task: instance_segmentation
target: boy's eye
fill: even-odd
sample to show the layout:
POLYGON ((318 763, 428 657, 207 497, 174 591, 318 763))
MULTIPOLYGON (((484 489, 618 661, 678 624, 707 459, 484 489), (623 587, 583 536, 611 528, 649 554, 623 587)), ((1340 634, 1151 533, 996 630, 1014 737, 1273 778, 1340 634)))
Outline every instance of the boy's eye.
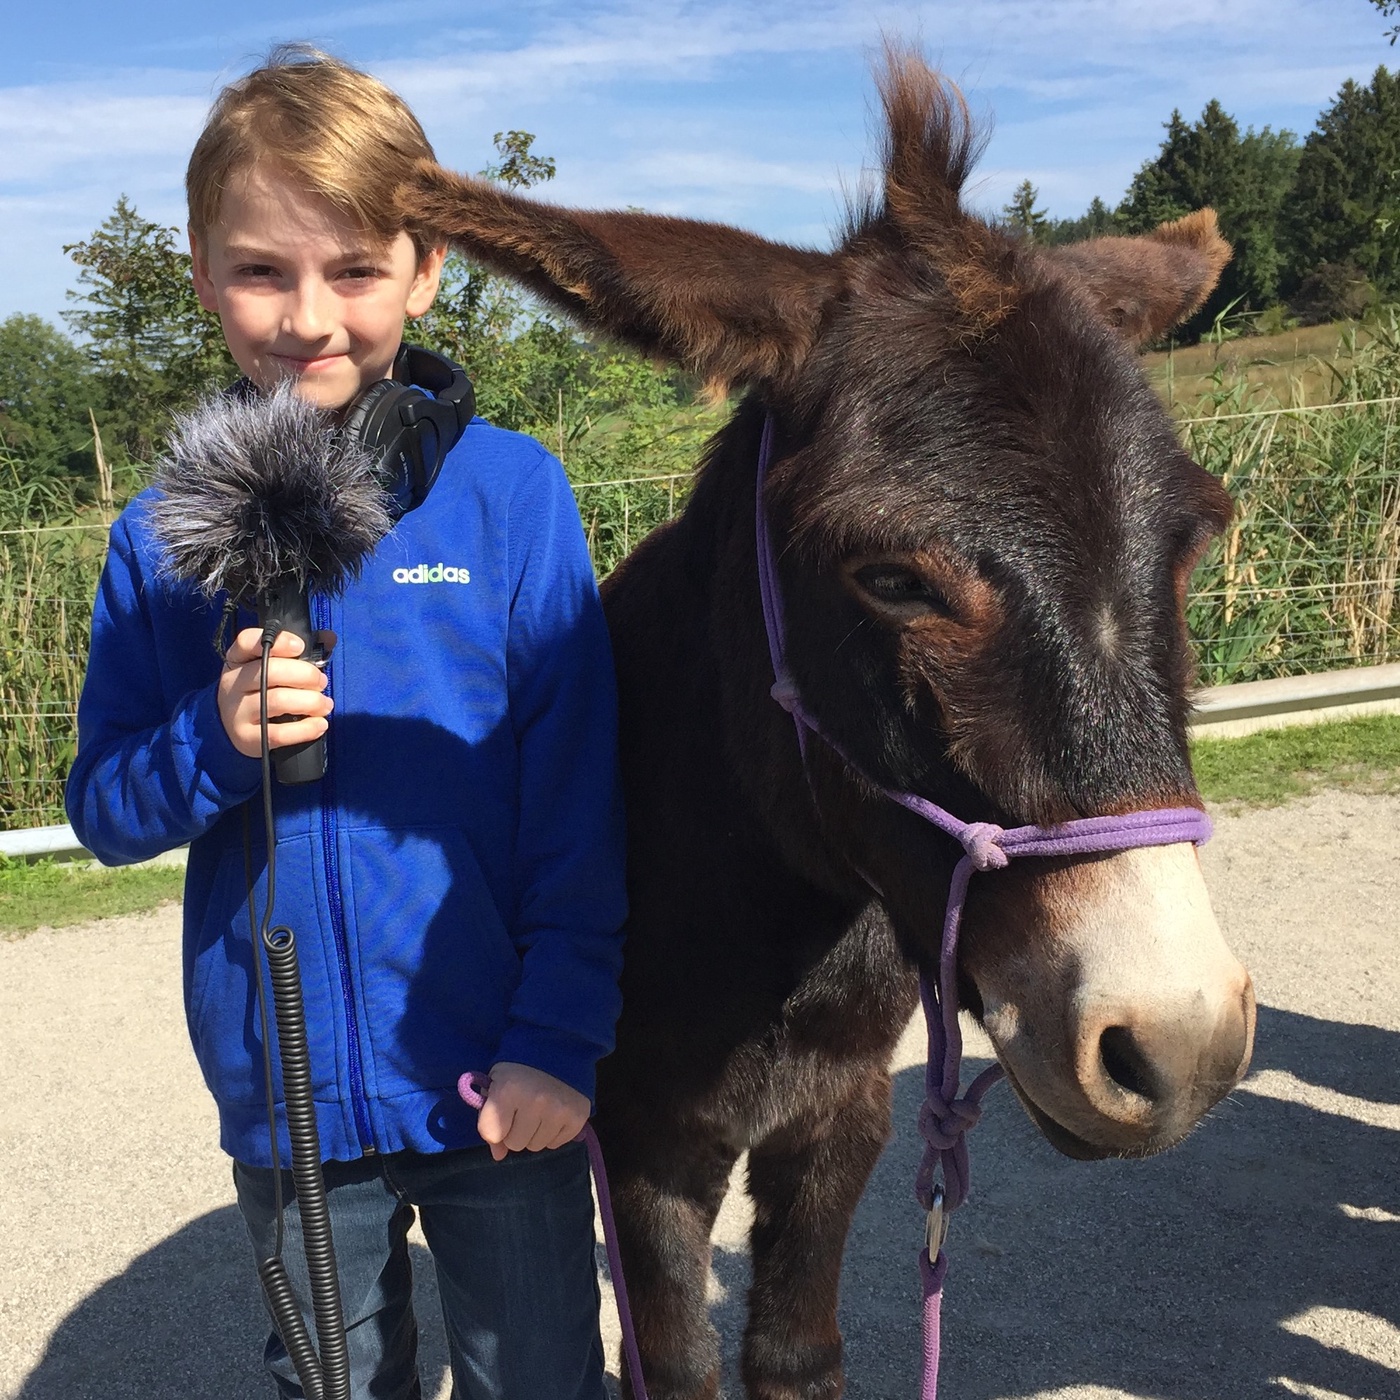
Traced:
POLYGON ((379 268, 371 266, 359 266, 346 269, 342 275, 351 279, 357 280, 377 278, 380 274, 379 268))
POLYGON ((269 265, 244 265, 236 268, 236 275, 243 277, 264 277, 274 275, 276 270, 269 265))

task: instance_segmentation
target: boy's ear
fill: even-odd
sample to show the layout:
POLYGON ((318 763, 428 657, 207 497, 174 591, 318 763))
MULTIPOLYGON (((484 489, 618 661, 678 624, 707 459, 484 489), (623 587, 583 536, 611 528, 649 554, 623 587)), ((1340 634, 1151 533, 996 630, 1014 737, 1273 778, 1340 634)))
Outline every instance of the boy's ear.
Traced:
POLYGON ((686 366, 717 392, 739 383, 781 379, 801 362, 817 337, 824 305, 838 292, 840 274, 832 256, 776 243, 724 225, 640 213, 568 210, 525 198, 487 182, 453 174, 426 160, 397 195, 401 212, 413 223, 445 234, 469 258, 519 282, 590 329, 625 342, 646 354, 686 366))
POLYGON ((422 316, 430 309, 439 289, 446 252, 446 244, 436 244, 428 249, 418 261, 414 279, 410 287, 405 306, 405 315, 410 319, 416 319, 422 316))
POLYGON ((217 297, 209 271, 207 253, 192 225, 187 227, 187 232, 190 246, 192 279, 198 300, 205 310, 217 313, 219 309, 217 297))
POLYGON ((1140 237, 1100 237, 1048 251, 1048 256, 1090 294, 1109 323, 1134 345, 1148 344, 1198 310, 1214 288, 1233 251, 1219 232, 1215 211, 1206 207, 1140 237))

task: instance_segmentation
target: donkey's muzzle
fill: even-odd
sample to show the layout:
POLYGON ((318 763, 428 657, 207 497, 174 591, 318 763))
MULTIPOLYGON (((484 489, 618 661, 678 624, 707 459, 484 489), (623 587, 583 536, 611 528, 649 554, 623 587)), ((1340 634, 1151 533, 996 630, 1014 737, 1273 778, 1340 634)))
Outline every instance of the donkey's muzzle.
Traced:
POLYGON ((1156 1151, 1179 1140, 1237 1083, 1249 1064, 1255 1020, 1255 1004, 1251 981, 1246 974, 1237 993, 1222 1006, 1202 996, 1161 1005, 1096 1006, 1074 1031, 1078 1088, 1098 1122, 1087 1125, 1103 1146, 1135 1152, 1156 1151))
POLYGON ((999 902, 996 912, 1003 920, 1016 914, 1038 926, 1023 932, 1017 957, 995 957, 996 945, 968 949, 969 968, 984 1002, 984 1021, 1012 1083, 1046 1138, 1071 1156, 1147 1155, 1177 1143, 1241 1079, 1249 1064, 1257 1014, 1250 976, 1225 945, 1209 905, 1193 848, 1184 844, 1121 853, 1105 860, 1028 876, 1009 902, 999 902))

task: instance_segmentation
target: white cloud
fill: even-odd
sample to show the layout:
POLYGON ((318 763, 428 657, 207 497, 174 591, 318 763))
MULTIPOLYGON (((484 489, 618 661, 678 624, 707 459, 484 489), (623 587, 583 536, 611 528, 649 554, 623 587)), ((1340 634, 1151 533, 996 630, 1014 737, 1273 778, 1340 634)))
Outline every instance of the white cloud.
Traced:
POLYGON ((146 216, 180 222, 183 166, 214 90, 276 37, 318 38, 384 77, 414 105, 445 162, 473 170, 490 159, 489 134, 506 126, 527 126, 561 165, 550 197, 589 206, 631 204, 748 224, 774 235, 821 243, 839 218, 842 184, 854 185, 869 154, 870 65, 885 33, 915 41, 970 89, 976 110, 995 109, 998 121, 974 198, 979 207, 997 209, 1020 178, 1031 177, 1054 214, 1076 214, 1095 193, 1116 200, 1135 167, 1154 150, 1173 105, 1192 116, 1214 95, 1245 124, 1306 127, 1346 76, 1362 76, 1390 57, 1371 7, 1304 0, 1001 0, 809 1, 799 8, 784 0, 602 0, 586 7, 558 0, 478 0, 461 26, 428 4, 308 8, 292 0, 278 37, 242 24, 132 45, 115 63, 138 57, 147 67, 67 72, 64 83, 0 89, 0 239, 8 253, 0 310, 58 308, 71 268, 44 240, 85 237, 125 190, 146 216), (155 66, 161 51, 177 55, 180 68, 155 66))
POLYGON ((834 167, 816 164, 806 166, 709 151, 659 151, 643 156, 632 165, 634 172, 657 188, 779 188, 819 194, 830 192, 838 175, 834 167))
POLYGON ((67 84, 48 88, 25 87, 0 90, 0 181, 55 181, 75 167, 96 168, 153 158, 182 161, 187 157, 209 106, 208 98, 176 94, 152 95, 106 91, 92 85, 67 84))

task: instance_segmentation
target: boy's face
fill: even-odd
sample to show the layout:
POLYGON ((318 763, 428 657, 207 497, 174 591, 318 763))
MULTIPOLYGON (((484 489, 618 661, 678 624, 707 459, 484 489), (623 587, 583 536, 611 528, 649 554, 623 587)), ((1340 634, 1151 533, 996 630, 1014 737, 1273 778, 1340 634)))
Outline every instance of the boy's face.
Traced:
POLYGON ((194 283, 201 305, 219 315, 225 340, 242 373, 264 390, 292 377, 302 397, 325 409, 343 409, 369 385, 388 376, 401 342, 403 319, 424 314, 436 296, 444 252, 435 248, 419 263, 411 237, 402 231, 385 247, 321 197, 307 192, 274 166, 260 165, 239 173, 222 194, 219 221, 200 239, 191 232, 194 283))

